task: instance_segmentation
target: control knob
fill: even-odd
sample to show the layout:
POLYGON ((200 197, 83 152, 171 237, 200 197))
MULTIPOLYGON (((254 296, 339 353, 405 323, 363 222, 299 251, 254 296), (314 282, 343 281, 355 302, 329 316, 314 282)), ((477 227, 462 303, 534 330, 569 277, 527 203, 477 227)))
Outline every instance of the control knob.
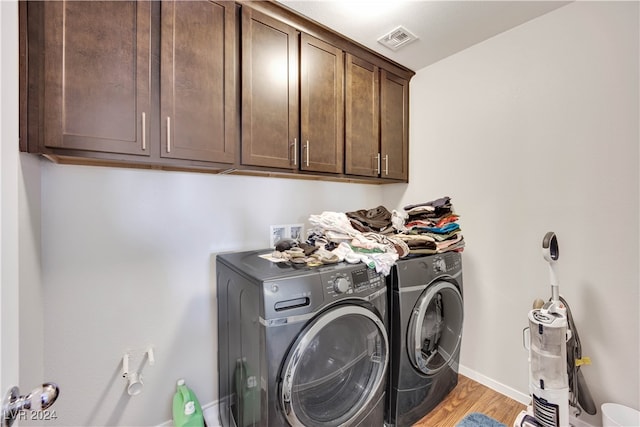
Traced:
POLYGON ((338 277, 334 280, 333 287, 334 291, 338 294, 340 294, 344 293, 348 291, 350 287, 350 284, 348 280, 344 277, 338 277))

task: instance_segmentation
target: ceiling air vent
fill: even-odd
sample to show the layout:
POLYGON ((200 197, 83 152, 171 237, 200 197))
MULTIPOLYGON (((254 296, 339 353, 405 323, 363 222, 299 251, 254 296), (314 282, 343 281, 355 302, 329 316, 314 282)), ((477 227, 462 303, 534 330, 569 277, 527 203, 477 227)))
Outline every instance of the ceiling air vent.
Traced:
POLYGON ((398 26, 390 32, 384 35, 378 39, 378 42, 382 44, 392 50, 396 51, 401 47, 412 42, 413 41, 418 39, 418 37, 402 26, 398 26))

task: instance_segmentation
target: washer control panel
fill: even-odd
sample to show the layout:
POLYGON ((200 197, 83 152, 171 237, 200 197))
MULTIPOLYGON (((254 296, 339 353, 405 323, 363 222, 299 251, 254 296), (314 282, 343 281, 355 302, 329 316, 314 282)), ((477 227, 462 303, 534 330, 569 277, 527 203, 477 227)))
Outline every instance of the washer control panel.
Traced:
POLYGON ((352 295, 377 289, 385 284, 384 276, 367 267, 359 267, 351 269, 347 269, 335 271, 327 274, 326 278, 326 292, 329 296, 338 297, 342 295, 352 295))
POLYGON ((336 294, 340 294, 350 292, 348 291, 352 290, 352 285, 348 278, 343 276, 337 276, 333 281, 333 290, 336 294))

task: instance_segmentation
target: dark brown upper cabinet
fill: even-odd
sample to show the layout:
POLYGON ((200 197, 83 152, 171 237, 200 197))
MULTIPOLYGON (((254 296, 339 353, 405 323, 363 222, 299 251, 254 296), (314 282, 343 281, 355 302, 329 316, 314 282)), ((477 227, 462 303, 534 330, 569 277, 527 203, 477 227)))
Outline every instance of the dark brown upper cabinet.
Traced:
MULTIPOLYGON (((186 165, 205 165, 209 162, 233 164, 238 143, 237 74, 237 6, 234 2, 188 1, 149 2, 145 1, 57 1, 53 2, 29 2, 27 10, 28 41, 30 45, 29 80, 44 96, 32 90, 28 99, 42 110, 43 131, 31 131, 37 138, 39 148, 33 148, 34 141, 29 141, 29 151, 37 151, 54 156, 75 156, 180 167, 186 165), (181 163, 172 159, 189 160, 181 163)), ((39 129, 37 111, 29 115, 31 128, 39 129)))
POLYGON ((143 156, 151 155, 149 133, 151 106, 151 2, 122 1, 102 2, 56 1, 43 3, 44 35, 43 63, 44 85, 43 114, 44 128, 41 143, 46 147, 133 154, 143 156))
POLYGON ((346 130, 345 159, 345 170, 347 174, 374 177, 379 177, 381 169, 379 145, 379 68, 375 65, 347 53, 346 58, 345 125, 346 130))
POLYGON ((301 102, 300 106, 301 126, 301 149, 300 170, 333 173, 344 173, 344 55, 341 49, 303 33, 301 37, 301 102))
POLYGON ((162 1, 161 6, 160 48, 161 54, 160 78, 161 157, 227 163, 235 162, 236 136, 236 101, 235 44, 235 4, 231 2, 189 1, 162 1))
POLYGON ((274 1, 72 1, 57 1, 21 1, 19 6, 20 150, 43 155, 55 162, 113 166, 204 171, 373 183, 406 182, 408 178, 408 82, 415 73, 274 1))
POLYGON ((409 81, 380 68, 375 65, 351 55, 347 55, 346 76, 346 147, 345 166, 347 174, 375 177, 404 181, 408 181, 408 123, 409 81))
POLYGON ((293 27, 249 7, 242 7, 242 141, 241 164, 247 165, 297 170, 300 155, 298 142, 299 112, 298 77, 299 73, 298 56, 298 48, 299 32, 293 27))
POLYGON ((408 181, 408 140, 409 98, 409 81, 403 78, 381 69, 380 74, 380 127, 381 131, 380 138, 380 177, 408 181))

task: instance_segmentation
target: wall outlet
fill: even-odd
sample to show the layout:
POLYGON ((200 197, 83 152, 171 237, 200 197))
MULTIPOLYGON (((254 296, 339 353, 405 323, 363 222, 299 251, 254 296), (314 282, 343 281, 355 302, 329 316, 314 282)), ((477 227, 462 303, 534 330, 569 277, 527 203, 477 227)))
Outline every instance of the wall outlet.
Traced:
POLYGON ((306 240, 306 236, 304 234, 304 225, 302 224, 293 224, 289 225, 289 234, 290 238, 295 239, 299 241, 303 241, 306 240))
POLYGON ((270 247, 274 248, 278 241, 285 239, 294 239, 300 241, 306 240, 306 237, 304 235, 304 224, 285 224, 283 225, 270 225, 269 236, 270 247))
POLYGON ((270 247, 274 248, 277 242, 288 237, 286 234, 287 226, 283 225, 270 225, 270 247))

